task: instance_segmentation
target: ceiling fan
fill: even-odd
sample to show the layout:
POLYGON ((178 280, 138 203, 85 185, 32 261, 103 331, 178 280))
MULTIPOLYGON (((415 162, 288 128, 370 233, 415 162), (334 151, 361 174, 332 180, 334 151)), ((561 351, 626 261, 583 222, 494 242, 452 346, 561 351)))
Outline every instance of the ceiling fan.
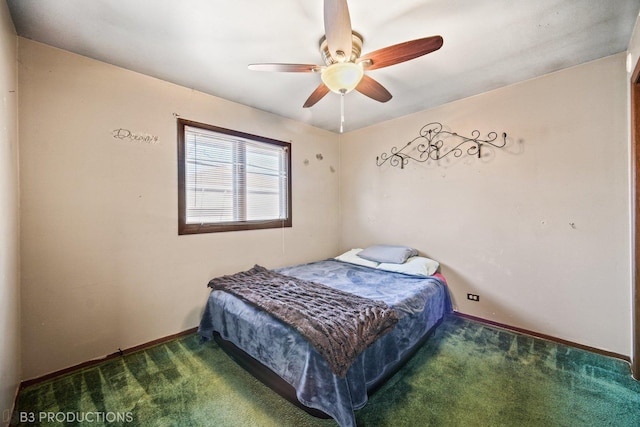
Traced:
POLYGON ((437 50, 444 44, 441 36, 433 36, 405 42, 383 48, 361 56, 363 37, 352 29, 348 7, 346 0, 324 0, 324 19, 325 35, 320 41, 320 49, 325 65, 269 63, 250 64, 248 69, 262 71, 321 73, 322 81, 302 106, 306 108, 313 106, 330 91, 343 95, 354 89, 363 94, 379 102, 387 102, 393 97, 383 86, 363 72, 397 64, 419 57, 437 50))

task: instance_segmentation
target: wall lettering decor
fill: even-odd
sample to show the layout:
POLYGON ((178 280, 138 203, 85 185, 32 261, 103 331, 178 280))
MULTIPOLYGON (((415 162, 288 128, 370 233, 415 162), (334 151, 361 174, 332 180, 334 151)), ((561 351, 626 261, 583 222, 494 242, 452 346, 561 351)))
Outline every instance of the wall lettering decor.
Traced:
POLYGON ((121 128, 112 131, 113 138, 129 142, 137 142, 151 144, 159 144, 159 137, 153 135, 138 133, 133 132, 127 129, 121 128))

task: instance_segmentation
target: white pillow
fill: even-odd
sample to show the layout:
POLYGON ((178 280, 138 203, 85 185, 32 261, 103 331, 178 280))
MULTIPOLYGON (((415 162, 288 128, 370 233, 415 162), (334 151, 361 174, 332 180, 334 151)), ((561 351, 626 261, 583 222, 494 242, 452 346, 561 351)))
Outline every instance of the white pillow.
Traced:
POLYGON ((380 263, 377 268, 388 271, 398 272, 411 275, 422 276, 432 276, 437 270, 440 264, 436 261, 425 257, 415 256, 409 258, 404 264, 388 263, 380 263))
POLYGON ((356 255, 363 250, 360 248, 355 248, 357 249, 352 249, 334 258, 335 259, 341 261, 373 268, 376 268, 379 264, 378 262, 370 261, 360 257, 356 255))

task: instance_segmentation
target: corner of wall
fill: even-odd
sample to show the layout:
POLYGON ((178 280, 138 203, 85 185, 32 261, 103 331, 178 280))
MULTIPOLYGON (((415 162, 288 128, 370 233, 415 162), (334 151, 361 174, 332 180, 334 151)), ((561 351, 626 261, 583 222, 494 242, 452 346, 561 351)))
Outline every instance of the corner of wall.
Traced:
POLYGON ((0 103, 0 206, 0 269, 0 300, 3 304, 0 308, 0 380, 0 425, 8 425, 11 419, 13 408, 19 388, 21 373, 20 293, 19 188, 18 153, 18 135, 17 66, 18 38, 5 1, 0 3, 0 93, 3 99, 0 103))

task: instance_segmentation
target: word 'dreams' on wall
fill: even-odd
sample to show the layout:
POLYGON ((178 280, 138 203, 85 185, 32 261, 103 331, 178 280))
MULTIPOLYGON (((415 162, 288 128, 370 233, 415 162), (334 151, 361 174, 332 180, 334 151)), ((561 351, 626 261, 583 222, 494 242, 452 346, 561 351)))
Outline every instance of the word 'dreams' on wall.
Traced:
POLYGON ((159 137, 154 135, 133 132, 127 129, 120 128, 112 131, 113 138, 124 141, 129 142, 143 143, 150 144, 154 144, 154 145, 159 143, 159 137))

